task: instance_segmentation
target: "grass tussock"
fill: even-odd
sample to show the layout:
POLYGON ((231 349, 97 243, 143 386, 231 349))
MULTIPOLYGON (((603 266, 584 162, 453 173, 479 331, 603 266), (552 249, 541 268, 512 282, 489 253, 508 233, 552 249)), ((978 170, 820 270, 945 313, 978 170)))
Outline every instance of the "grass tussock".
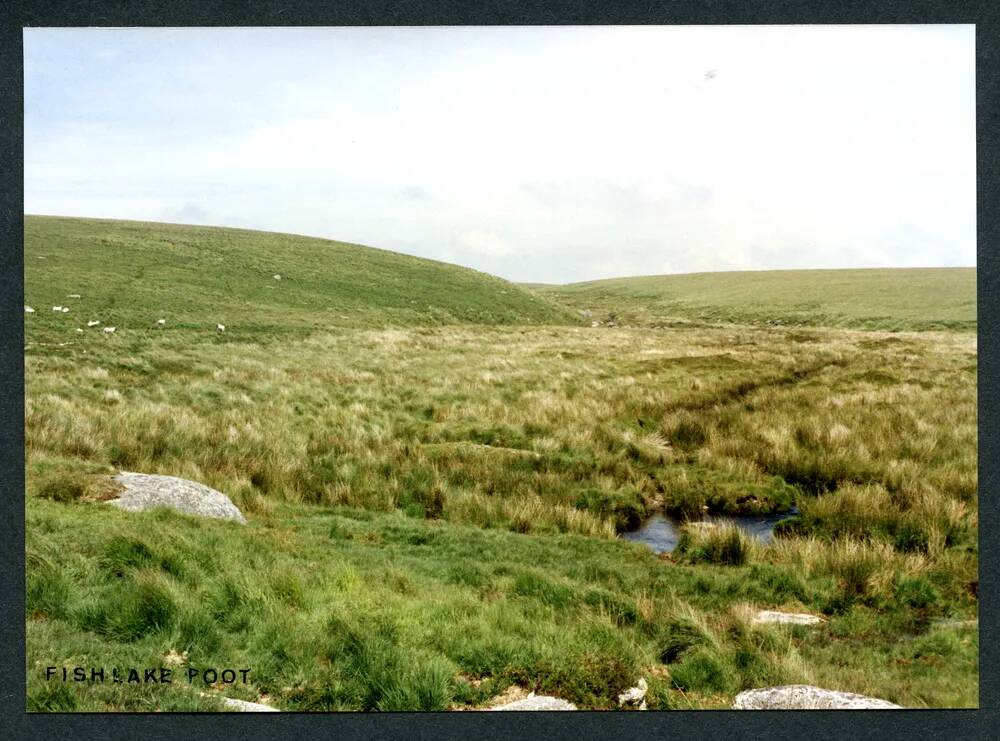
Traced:
POLYGON ((690 563, 705 563, 740 566, 752 561, 757 547, 756 541, 735 524, 727 524, 717 525, 713 523, 691 522, 683 525, 675 552, 683 560, 690 563))

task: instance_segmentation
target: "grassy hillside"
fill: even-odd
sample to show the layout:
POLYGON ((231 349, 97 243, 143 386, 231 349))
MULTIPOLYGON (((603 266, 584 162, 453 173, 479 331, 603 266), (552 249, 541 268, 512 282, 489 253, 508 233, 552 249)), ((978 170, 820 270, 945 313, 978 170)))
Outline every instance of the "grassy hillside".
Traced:
POLYGON ((808 270, 703 273, 612 279, 558 286, 532 286, 534 291, 561 301, 577 311, 591 310, 594 320, 606 321, 612 313, 619 323, 646 325, 664 324, 674 320, 747 323, 763 323, 776 320, 789 324, 892 330, 956 329, 973 330, 976 326, 976 281, 974 268, 935 268, 923 269, 808 270))
POLYGON ((26 247, 29 302, 38 312, 25 315, 26 571, 27 692, 29 710, 218 710, 218 694, 268 703, 283 710, 430 710, 483 707, 531 690, 565 698, 584 708, 616 708, 618 694, 645 677, 651 709, 728 707, 740 689, 801 682, 872 695, 912 707, 969 707, 978 703, 977 347, 972 332, 890 332, 777 326, 597 327, 571 325, 567 313, 500 280, 455 267, 317 240, 227 230, 30 218, 26 247), (106 506, 110 475, 119 469, 173 475, 200 481, 227 494, 248 518, 246 526, 165 512, 129 513, 106 506), (685 529, 681 546, 667 559, 615 535, 653 511, 762 514, 795 504, 800 511, 767 546, 737 531, 685 529), (45 667, 250 668, 249 684, 118 685, 46 681, 45 667), (824 615, 817 627, 758 625, 751 618, 759 608, 824 615), (515 326, 462 322, 470 305, 515 326), (111 336, 85 325, 95 311, 121 329, 111 336), (438 302, 427 311, 401 305, 400 292, 438 302))
POLYGON ((216 323, 224 323, 228 334, 246 337, 280 328, 283 333, 333 326, 371 326, 457 323, 512 324, 566 323, 569 313, 528 291, 493 276, 452 265, 376 249, 315 238, 243 230, 121 221, 25 216, 25 303, 36 309, 28 330, 72 339, 76 329, 94 318, 125 333, 155 330, 158 318, 166 319, 165 331, 180 328, 214 330, 216 323), (71 308, 67 315, 51 311, 56 304, 71 308))

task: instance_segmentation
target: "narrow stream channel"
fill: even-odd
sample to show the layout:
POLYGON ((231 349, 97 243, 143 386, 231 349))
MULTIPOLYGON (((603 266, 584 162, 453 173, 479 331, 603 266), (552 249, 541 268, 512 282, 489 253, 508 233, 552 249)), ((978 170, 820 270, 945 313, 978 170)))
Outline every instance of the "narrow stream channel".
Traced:
MULTIPOLYGON (((655 553, 670 552, 676 547, 683 519, 659 512, 647 518, 637 530, 620 533, 623 539, 647 544, 655 553)), ((707 516, 698 520, 720 524, 731 523, 739 527, 752 536, 765 543, 770 542, 775 525, 780 522, 796 515, 798 511, 794 509, 785 512, 761 516, 707 516)))

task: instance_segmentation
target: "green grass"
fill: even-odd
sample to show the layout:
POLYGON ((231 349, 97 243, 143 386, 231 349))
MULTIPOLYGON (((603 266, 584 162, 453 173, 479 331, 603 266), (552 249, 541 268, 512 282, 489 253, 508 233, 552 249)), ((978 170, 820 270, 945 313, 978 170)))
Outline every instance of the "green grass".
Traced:
POLYGON ((285 336, 331 327, 433 325, 472 322, 480 324, 532 324, 572 322, 569 313, 531 292, 497 278, 462 267, 376 249, 315 238, 232 229, 89 219, 25 216, 25 303, 37 310, 29 326, 29 341, 77 341, 77 326, 93 334, 110 325, 131 336, 182 330, 214 332, 217 323, 225 325, 227 339, 257 338, 278 332, 285 336), (69 314, 53 313, 52 306, 69 306, 69 314), (100 320, 100 327, 86 328, 89 320, 100 320), (155 322, 166 319, 162 329, 155 322))
POLYGON ((558 300, 576 311, 591 311, 593 321, 652 326, 683 322, 727 322, 760 324, 778 320, 784 324, 860 328, 898 331, 944 329, 973 330, 976 326, 976 289, 975 268, 804 270, 704 273, 610 279, 559 286, 530 285, 538 293, 558 300))
POLYGON ((44 710, 54 689, 43 679, 46 666, 169 666, 170 657, 185 657, 175 667, 176 678, 188 667, 250 667, 249 684, 214 688, 179 681, 166 689, 80 683, 61 701, 78 710, 213 709, 213 700, 195 693, 218 688, 230 697, 266 701, 287 710, 436 709, 484 704, 511 684, 564 697, 584 707, 614 708, 616 695, 645 675, 660 708, 723 705, 740 689, 769 682, 815 682, 874 694, 911 705, 976 704, 976 632, 949 632, 912 620, 928 608, 897 604, 891 593, 874 592, 867 603, 855 602, 813 632, 749 625, 743 604, 797 604, 789 585, 810 605, 835 598, 841 588, 823 571, 796 573, 777 564, 670 566, 635 544, 573 535, 524 535, 353 509, 281 504, 246 527, 163 512, 137 515, 37 500, 28 509, 28 707, 44 710))
MULTIPOLYGON (((566 698, 585 708, 612 708, 619 692, 646 677, 651 708, 727 707, 742 688, 798 681, 873 695, 913 707, 966 707, 978 704, 977 630, 936 627, 935 619, 976 617, 978 566, 975 334, 961 331, 894 332, 742 325, 612 328, 574 325, 566 313, 492 278, 432 262, 408 276, 407 292, 434 296, 442 274, 479 298, 441 294, 447 314, 398 312, 394 273, 412 264, 400 255, 276 235, 32 217, 26 244, 28 302, 39 311, 25 316, 28 705, 31 710, 214 710, 217 691, 289 710, 385 710, 483 707, 513 686, 566 698), (121 469, 186 476, 226 492, 247 516, 248 525, 109 508, 110 474, 121 469), (801 513, 770 546, 753 543, 731 531, 688 533, 671 560, 614 536, 654 510, 763 514, 795 505, 801 513), (45 666, 161 666, 251 667, 251 684, 210 688, 45 682, 45 666), (203 269, 217 242, 244 265, 263 263, 279 250, 316 270, 312 289, 247 298, 223 272, 203 269), (145 270, 120 290, 103 276, 107 229, 132 246, 145 270), (200 242, 201 270, 188 269, 152 247, 174 228, 200 242), (752 609, 786 609, 826 615, 820 628, 753 626, 752 609), (74 332, 87 301, 114 303, 119 333, 74 332), (491 305, 502 297, 526 313, 509 324, 467 322, 466 307, 491 305), (206 299, 241 308, 222 336, 198 320, 206 299), (350 295, 359 304, 353 323, 327 323, 329 305, 350 295), (140 325, 168 298, 179 314, 161 330, 140 325), (362 263, 376 289, 346 286, 339 272, 362 263), (360 261, 322 261, 330 249, 360 261), (55 304, 71 305, 68 316, 50 312, 55 304), (174 281, 160 283, 158 259, 174 281)), ((267 264, 264 277, 280 271, 282 292, 296 274, 267 264)))

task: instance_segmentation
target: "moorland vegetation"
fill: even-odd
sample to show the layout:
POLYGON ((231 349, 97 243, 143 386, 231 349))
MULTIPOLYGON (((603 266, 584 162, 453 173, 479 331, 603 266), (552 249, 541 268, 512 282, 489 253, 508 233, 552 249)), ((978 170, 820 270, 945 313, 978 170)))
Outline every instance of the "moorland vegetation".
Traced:
POLYGON ((526 288, 462 268, 325 240, 233 230, 45 217, 25 217, 25 303, 25 402, 28 703, 30 710, 213 710, 222 694, 291 710, 435 710, 486 707, 513 684, 592 708, 615 708, 617 695, 644 677, 652 709, 728 707, 740 689, 801 682, 872 695, 910 707, 970 707, 978 704, 978 628, 978 573, 975 285, 957 275, 886 271, 898 302, 854 275, 835 283, 841 299, 828 299, 798 272, 778 273, 740 294, 738 273, 697 279, 698 307, 645 299, 651 288, 595 292, 590 287, 526 288), (246 526, 167 512, 127 513, 108 507, 111 474, 124 469, 198 480, 227 494, 249 519, 246 526), (614 536, 659 509, 685 516, 785 511, 799 509, 766 545, 733 528, 685 528, 678 549, 667 558, 614 536), (45 666, 249 666, 249 684, 141 686, 45 681, 45 666), (780 609, 824 616, 819 626, 759 625, 751 620, 756 609, 780 609), (797 294, 816 305, 781 310, 797 294))

